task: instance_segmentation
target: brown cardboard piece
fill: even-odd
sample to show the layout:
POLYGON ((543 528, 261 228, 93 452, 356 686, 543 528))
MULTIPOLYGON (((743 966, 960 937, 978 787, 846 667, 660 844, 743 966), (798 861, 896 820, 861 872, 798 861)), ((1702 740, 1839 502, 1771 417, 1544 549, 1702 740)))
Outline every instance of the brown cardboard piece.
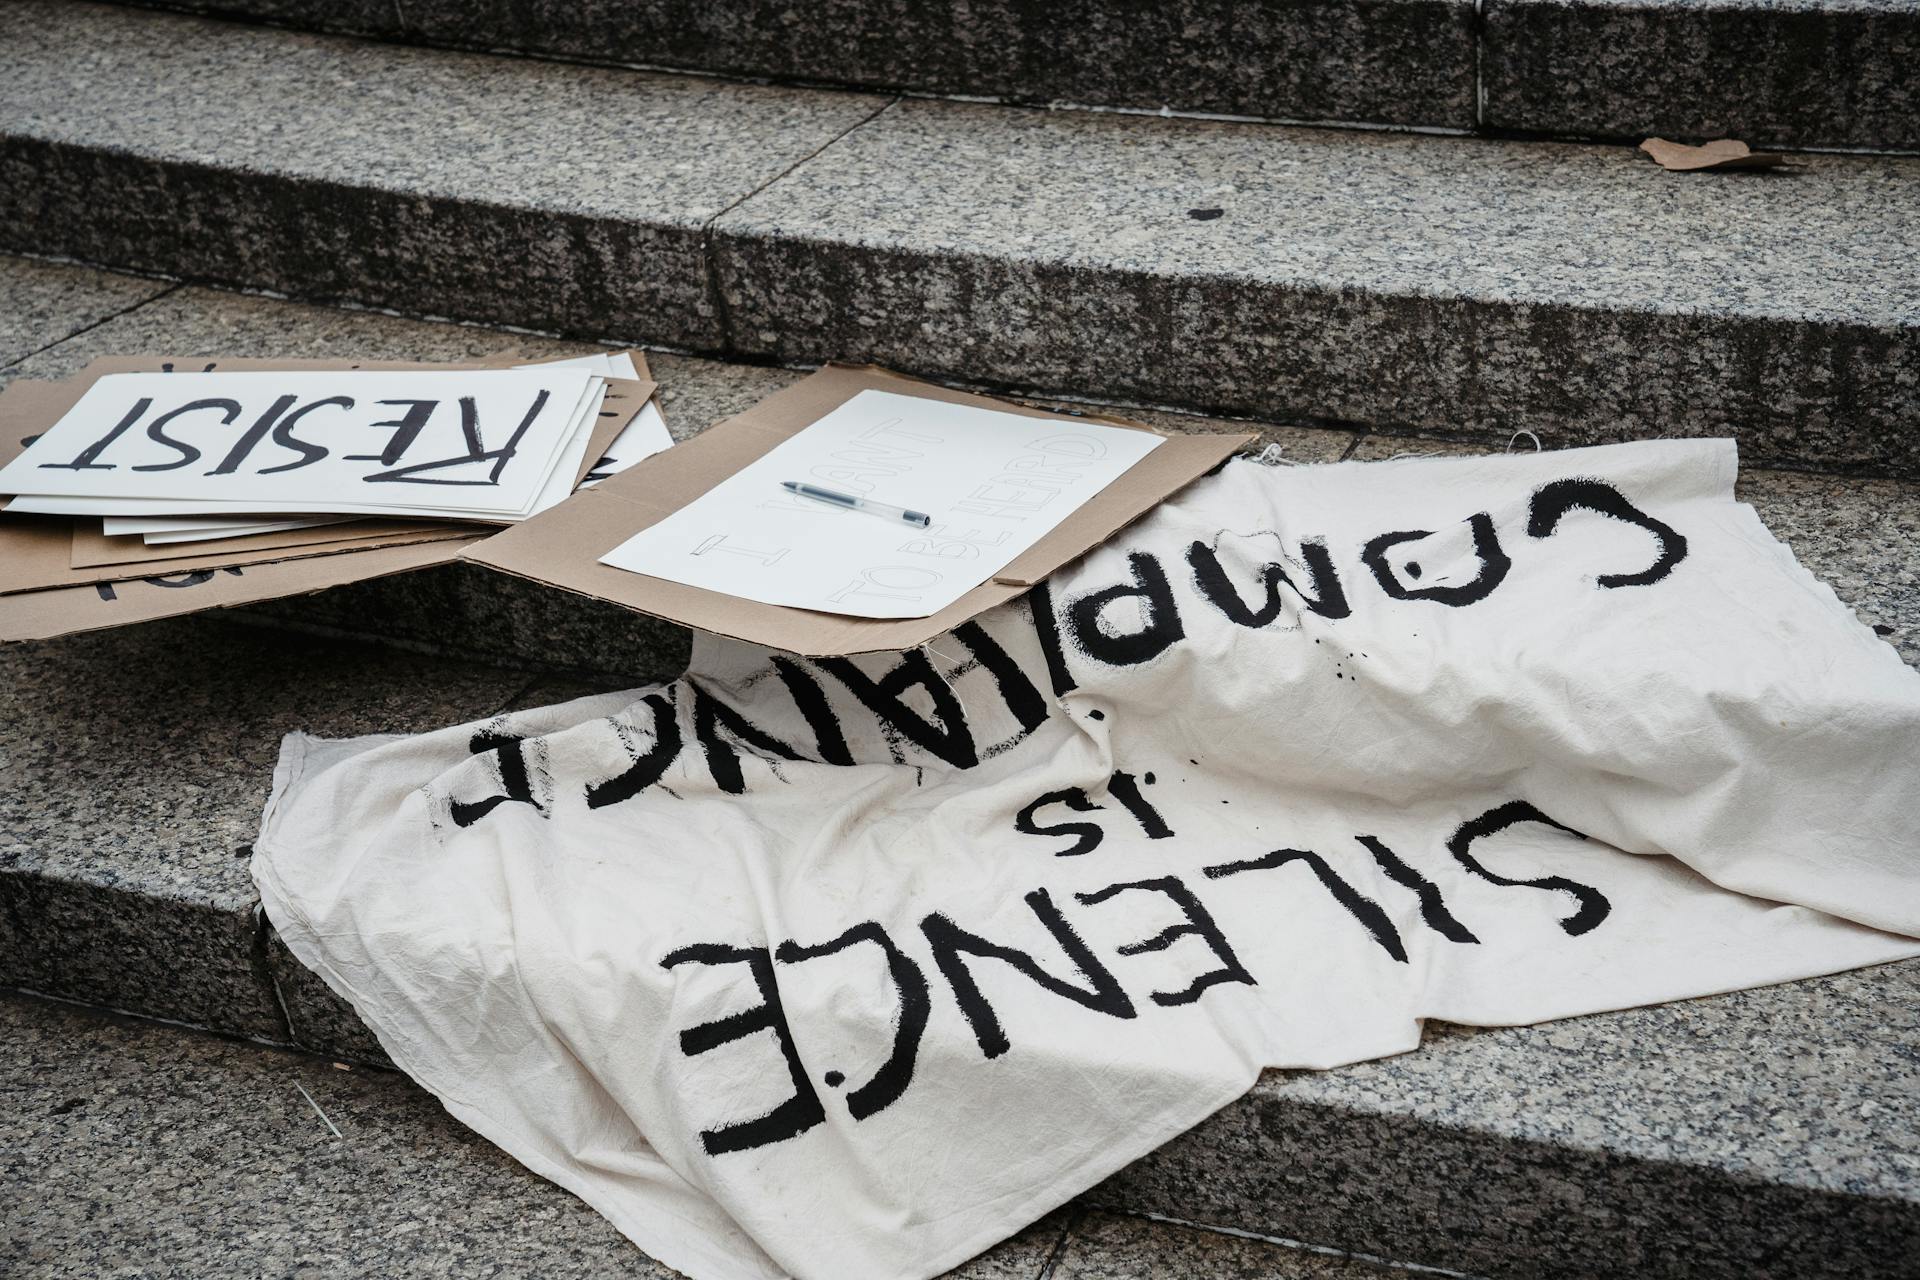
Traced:
MULTIPOLYGON (((832 656, 913 648, 994 605, 1013 599, 1063 565, 1083 554, 1254 439, 1251 435, 1167 435, 1167 440, 999 573, 935 616, 910 619, 867 619, 764 604, 602 565, 598 557, 683 506, 864 389, 876 389, 1041 418, 1065 416, 941 387, 873 368, 831 366, 664 453, 659 454, 513 528, 465 548, 463 559, 688 626, 807 656, 832 656)), ((1089 415, 1085 420, 1150 432, 1153 428, 1119 419, 1089 415)))
POLYGON ((153 575, 171 575, 348 553, 394 546, 473 539, 491 531, 492 526, 418 525, 412 530, 363 539, 242 551, 202 552, 197 556, 138 565, 112 564, 75 567, 70 564, 75 535, 70 518, 57 516, 0 516, 0 599, 19 594, 132 579, 153 575))
MULTIPOLYGON (((74 583, 72 518, 0 515, 0 642, 42 638, 317 591, 334 586, 448 563, 492 526, 481 525, 420 525, 402 541, 372 540, 339 543, 337 527, 287 532, 291 534, 333 533, 336 545, 322 555, 308 543, 263 562, 255 551, 162 562, 152 577, 141 572, 152 565, 122 565, 103 581, 99 571, 74 583), (422 541, 422 529, 437 531, 434 540, 422 541)), ((8 460, 75 403, 93 379, 106 373, 176 368, 419 368, 416 362, 357 362, 143 356, 102 358, 89 365, 82 378, 57 383, 14 381, 0 393, 0 463, 8 460)), ((655 391, 641 352, 631 352, 646 382, 609 381, 609 401, 590 441, 581 476, 655 391)), ((511 352, 470 367, 496 367, 525 360, 511 352)))
POLYGON ((0 642, 36 640, 289 596, 308 594, 340 585, 451 563, 473 539, 457 539, 237 567, 184 572, 84 586, 50 589, 0 596, 0 642))

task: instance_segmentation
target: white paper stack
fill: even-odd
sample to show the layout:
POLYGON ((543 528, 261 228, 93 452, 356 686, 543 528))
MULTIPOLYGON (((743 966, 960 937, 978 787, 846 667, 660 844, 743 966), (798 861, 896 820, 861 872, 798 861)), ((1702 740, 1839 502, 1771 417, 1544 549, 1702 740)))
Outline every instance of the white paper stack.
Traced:
MULTIPOLYGON (((0 489, 11 512, 99 516, 108 535, 137 535, 151 545, 285 531, 373 516, 499 523, 517 522, 566 498, 582 473, 609 379, 638 377, 629 356, 597 355, 513 369, 180 372, 115 374, 100 378, 64 416, 0 471, 0 489)), ((657 409, 650 402, 595 463, 594 481, 671 444, 657 409)))
MULTIPOLYGON (((671 447, 673 442, 657 403, 649 400, 594 464, 581 483, 580 488, 591 487, 644 459, 671 447)), ((584 356, 518 366, 522 368, 582 368, 610 378, 638 379, 640 375, 630 355, 624 352, 616 354, 597 353, 584 356)))

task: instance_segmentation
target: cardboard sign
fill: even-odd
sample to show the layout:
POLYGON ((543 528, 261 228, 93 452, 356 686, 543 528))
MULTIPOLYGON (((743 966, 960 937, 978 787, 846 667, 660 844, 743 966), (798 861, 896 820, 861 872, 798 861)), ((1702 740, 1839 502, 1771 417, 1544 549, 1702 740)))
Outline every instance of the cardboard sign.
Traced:
MULTIPOLYGON (((75 572, 73 520, 64 517, 0 516, 0 642, 31 640, 313 592, 348 583, 449 563, 482 532, 473 526, 411 525, 415 534, 340 542, 341 529, 370 527, 368 522, 263 535, 283 541, 280 549, 263 548, 252 538, 233 546, 208 547, 200 557, 150 560, 144 555, 79 576, 75 572)), ((150 355, 99 357, 71 382, 14 381, 0 392, 0 464, 20 454, 26 440, 54 424, 98 378, 112 373, 265 369, 416 369, 429 366, 400 362, 150 355)), ((641 352, 630 352, 640 382, 611 382, 581 470, 582 475, 649 403, 656 389, 641 352)), ((519 352, 502 352, 473 367, 499 367, 525 359, 519 352)), ((150 548, 154 553, 185 548, 150 548)))
POLYGON ((601 560, 615 567, 764 603, 870 618, 909 618, 930 616, 988 579, 1164 442, 1158 434, 1065 418, 1046 419, 869 388, 792 436, 692 502, 624 542, 601 560), (805 496, 814 491, 855 504, 886 503, 882 512, 805 496))
POLYGON ((702 630, 809 656, 831 656, 912 648, 1022 591, 1099 543, 1254 439, 1249 435, 1166 436, 1151 453, 989 580, 929 617, 908 619, 854 618, 762 603, 610 567, 599 560, 636 533, 657 523, 864 391, 875 390, 1049 420, 1090 421, 1160 435, 1151 428, 1113 418, 1075 418, 928 384, 877 369, 831 366, 730 420, 466 551, 464 559, 702 630))

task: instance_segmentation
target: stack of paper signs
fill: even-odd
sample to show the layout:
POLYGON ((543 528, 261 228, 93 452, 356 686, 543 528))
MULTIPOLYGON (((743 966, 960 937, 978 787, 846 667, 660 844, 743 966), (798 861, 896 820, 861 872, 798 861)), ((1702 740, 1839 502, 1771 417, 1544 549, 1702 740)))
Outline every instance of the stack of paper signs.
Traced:
POLYGON ((419 365, 250 360, 102 359, 67 383, 14 382, 0 399, 0 639, 28 638, 305 591, 448 560, 475 537, 546 509, 671 444, 637 352, 531 364, 419 365))

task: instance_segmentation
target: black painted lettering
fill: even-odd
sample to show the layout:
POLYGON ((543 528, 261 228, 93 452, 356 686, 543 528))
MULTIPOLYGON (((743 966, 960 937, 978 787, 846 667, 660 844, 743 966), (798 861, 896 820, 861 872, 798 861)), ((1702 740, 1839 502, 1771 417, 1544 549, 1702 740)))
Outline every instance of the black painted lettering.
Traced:
POLYGON ((762 948, 697 943, 672 952, 662 959, 662 967, 670 970, 686 962, 705 965, 746 964, 762 1003, 744 1011, 682 1031, 679 1038, 682 1054, 691 1058, 763 1030, 773 1030, 794 1088, 793 1095, 763 1115, 700 1131, 702 1146, 710 1157, 747 1150, 792 1138, 825 1121, 824 1110, 806 1075, 781 1006, 771 953, 762 948))
POLYGON ((1259 858, 1207 867, 1203 873, 1211 880, 1250 871, 1276 869, 1297 862, 1305 863, 1336 903, 1365 928, 1374 941, 1395 961, 1408 964, 1408 957, 1400 935, 1385 911, 1378 904, 1352 887, 1318 854, 1308 850, 1280 849, 1259 858))
POLYGON ((1126 993, 1063 917, 1044 888, 1027 893, 1024 899, 1086 984, 1085 988, 1047 973, 1028 953, 992 942, 960 927, 944 914, 932 913, 922 921, 922 930, 934 952, 938 964, 985 1058, 1001 1057, 1011 1046, 998 1016, 972 975, 967 956, 991 959, 1005 963, 1043 989, 1087 1009, 1121 1020, 1138 1016, 1126 993))
POLYGON ((230 425, 242 411, 239 402, 225 398, 208 398, 193 401, 161 414, 148 424, 146 434, 149 439, 176 451, 181 457, 169 463, 136 464, 130 470, 142 472, 155 472, 168 471, 191 465, 201 457, 201 451, 196 447, 169 436, 163 429, 178 417, 212 408, 220 412, 223 425, 230 425))
POLYGON ((846 1097, 847 1110, 858 1122, 886 1108, 903 1095, 912 1081, 920 1041, 929 1020, 931 1005, 929 984, 920 966, 900 950, 877 922, 866 922, 850 928, 831 941, 806 947, 789 940, 781 944, 775 955, 781 964, 793 964, 832 955, 864 941, 882 949, 899 1004, 892 1050, 888 1058, 867 1082, 849 1091, 846 1097))
POLYGON ((1648 567, 1637 572, 1599 575, 1596 582, 1603 588, 1652 585, 1669 575, 1688 553, 1687 539, 1667 524, 1635 507, 1619 490, 1602 480, 1577 478, 1554 481, 1537 490, 1531 499, 1528 532, 1532 538, 1546 538, 1555 532, 1562 517, 1574 509, 1584 509, 1643 528, 1654 536, 1658 545, 1656 557, 1648 567))
POLYGON ((746 792, 745 780, 738 752, 728 738, 761 755, 797 762, 803 758, 797 751, 761 729, 736 710, 689 680, 692 690, 692 706, 695 737, 702 749, 715 784, 724 793, 737 795, 746 792))
POLYGON ((41 469, 104 470, 116 469, 116 464, 98 462, 99 456, 138 421, 153 404, 151 397, 142 397, 108 433, 84 448, 68 463, 39 463, 41 469))
POLYGON ((463 438, 467 446, 467 453, 453 457, 417 463, 368 474, 361 479, 368 483, 397 482, 459 486, 481 486, 497 484, 506 466, 516 454, 519 443, 539 417, 550 397, 550 392, 543 388, 536 396, 525 416, 504 445, 494 449, 485 448, 479 425, 474 397, 459 397, 463 438), (449 469, 490 461, 494 464, 483 478, 471 479, 451 478, 431 474, 449 469))
POLYGON ((1357 835, 1356 840, 1372 854, 1377 864, 1388 878, 1416 894, 1424 923, 1435 932, 1455 943, 1477 944, 1480 940, 1453 916, 1446 906, 1438 887, 1373 835, 1357 835))
POLYGON ((893 668, 876 681, 849 659, 837 657, 816 659, 817 666, 840 681, 868 710, 910 742, 956 768, 971 768, 978 764, 978 754, 962 704, 921 649, 904 652, 893 668), (928 721, 905 703, 902 695, 916 687, 926 691, 934 706, 934 720, 928 721))
POLYGON ((469 750, 475 755, 491 753, 495 758, 503 791, 474 802, 451 801, 448 814, 455 825, 463 828, 471 826, 501 805, 507 803, 524 803, 541 810, 532 790, 532 778, 526 757, 525 738, 482 728, 470 741, 469 750))
POLYGON ((1496 807, 1460 825, 1446 843, 1450 853, 1468 871, 1496 885, 1512 887, 1527 887, 1568 893, 1579 904, 1573 915, 1558 922, 1568 936, 1579 936, 1597 927, 1611 912, 1611 902, 1597 889, 1557 875, 1524 880, 1506 877, 1487 869, 1471 852, 1473 844, 1521 823, 1538 822, 1584 841, 1585 834, 1558 822, 1524 801, 1512 801, 1496 807))
MULTIPOLYGON (((1462 584, 1414 588, 1406 586, 1386 559, 1387 552, 1396 546, 1436 536, 1430 531, 1411 531, 1382 534, 1369 541, 1362 550, 1362 558, 1383 590, 1392 598, 1400 600, 1428 600, 1454 607, 1464 607, 1486 598, 1504 579, 1511 566, 1511 561, 1500 545, 1491 517, 1485 513, 1477 513, 1468 519, 1480 567, 1473 581, 1462 584)), ((1417 562, 1407 565, 1407 576, 1418 578, 1423 571, 1417 562)))
POLYGON ((999 693, 1024 733, 1032 733, 1049 717, 1049 704, 1018 664, 978 623, 969 621, 955 628, 952 635, 973 654, 994 680, 999 693))
POLYGON ((1180 879, 1172 876, 1113 884, 1091 893, 1075 894, 1078 902, 1094 906, 1126 892, 1151 892, 1161 894, 1181 910, 1183 920, 1150 938, 1119 947, 1119 955, 1130 956, 1163 951, 1183 937, 1198 937, 1209 947, 1219 966, 1194 978, 1185 988, 1176 992, 1154 992, 1149 996, 1155 1003, 1169 1008, 1196 1002, 1207 988, 1223 983, 1256 985, 1205 907, 1180 879))
POLYGON ((428 423, 441 402, 437 400, 395 399, 375 402, 381 407, 404 407, 405 411, 400 417, 367 424, 372 428, 387 428, 393 431, 379 454, 363 455, 346 455, 346 460, 379 462, 382 466, 393 467, 398 464, 428 423))
POLYGON ((791 695, 798 709, 814 735, 818 756, 826 763, 839 766, 850 766, 855 763, 845 738, 842 727, 823 689, 797 662, 782 656, 775 656, 770 660, 774 670, 791 695))
POLYGON ((210 476, 232 474, 268 434, 282 414, 298 400, 292 393, 277 398, 239 438, 219 464, 205 474, 210 476))
POLYGON ((1049 584, 1042 583, 1030 589, 1026 599, 1047 668, 1052 689, 1056 697, 1061 697, 1078 687, 1068 667, 1062 647, 1057 617, 1055 613, 1049 584))
MULTIPOLYGON (((1157 840, 1172 837, 1175 833, 1141 792, 1138 781, 1132 774, 1116 771, 1109 780, 1109 793, 1123 805, 1134 818, 1149 839, 1157 840)), ((1146 780, 1152 782, 1153 775, 1149 773, 1146 780)))
POLYGON ((1187 558, 1199 593, 1232 622, 1249 629, 1268 626, 1281 616, 1283 603, 1280 587, 1285 586, 1306 609, 1322 617, 1341 620, 1352 612, 1335 566, 1324 543, 1314 539, 1302 543, 1301 556, 1312 584, 1312 594, 1303 593, 1282 562, 1267 562, 1260 567, 1257 580, 1262 599, 1256 607, 1245 603, 1220 559, 1216 548, 1196 540, 1188 547, 1187 558))
POLYGON ((1019 811, 1014 822, 1015 830, 1023 834, 1044 837, 1075 837, 1075 843, 1067 848, 1055 850, 1054 857, 1079 856, 1091 852, 1101 844, 1105 833, 1098 824, 1069 822, 1043 826, 1034 821, 1038 810, 1052 804, 1063 804, 1075 812, 1085 813, 1100 810, 1102 806, 1090 800, 1081 788, 1071 787, 1044 793, 1019 811))
POLYGON ((274 429, 272 439, 277 446, 300 454, 299 459, 263 469, 258 474, 275 474, 302 468, 325 458, 330 454, 327 448, 295 437, 291 432, 310 413, 325 407, 351 409, 356 401, 351 397, 342 395, 324 398, 299 407, 282 419, 274 429))
POLYGON ((678 756, 684 743, 673 704, 659 694, 648 694, 642 699, 652 714, 652 729, 648 746, 636 748, 632 731, 627 726, 616 724, 616 728, 628 750, 634 757, 634 763, 618 776, 587 786, 585 795, 588 808, 598 808, 631 799, 659 781, 678 756))
POLYGON ((1076 647, 1089 657, 1112 666, 1132 666, 1152 660, 1186 634, 1168 580, 1157 558, 1145 552, 1132 552, 1127 558, 1134 580, 1085 595, 1072 602, 1068 609, 1068 631, 1076 647), (1142 617, 1136 629, 1108 631, 1102 623, 1105 610, 1123 600, 1138 600, 1142 617))

